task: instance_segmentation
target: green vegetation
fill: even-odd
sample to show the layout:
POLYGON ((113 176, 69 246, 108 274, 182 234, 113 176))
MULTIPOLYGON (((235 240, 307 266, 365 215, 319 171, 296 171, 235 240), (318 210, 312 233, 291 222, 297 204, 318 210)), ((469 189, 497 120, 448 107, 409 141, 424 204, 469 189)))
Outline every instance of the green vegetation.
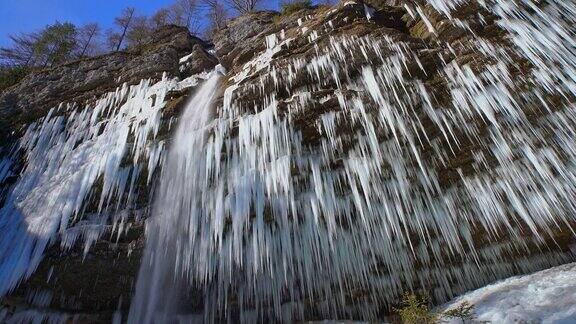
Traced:
MULTIPOLYGON (((151 17, 139 15, 134 7, 126 7, 114 21, 114 25, 103 33, 99 23, 93 22, 81 26, 77 26, 69 22, 55 22, 35 31, 8 35, 11 42, 7 47, 0 47, 0 66, 35 68, 42 68, 60 65, 70 61, 103 54, 107 52, 118 51, 142 45, 155 30, 168 25, 176 25, 186 27, 193 33, 197 33, 200 25, 198 20, 200 7, 197 0, 175 0, 169 7, 161 9, 151 17)), ((14 78, 13 73, 22 71, 17 69, 7 71, 4 67, 2 73, 2 85, 9 84, 14 78)), ((221 25, 225 22, 224 14, 220 14, 218 18, 221 25)))
POLYGON ((15 67, 9 66, 0 66, 0 92, 17 83, 25 76, 27 75, 28 71, 27 67, 13 66, 15 67))
POLYGON ((402 300, 402 306, 399 308, 394 308, 394 310, 401 318, 402 323, 407 324, 436 324, 441 323, 443 318, 447 319, 454 318, 460 319, 463 324, 475 322, 474 310, 474 306, 465 301, 455 308, 441 313, 437 313, 431 310, 430 305, 431 305, 429 296, 419 296, 409 293, 404 293, 402 300))
POLYGON ((57 22, 52 25, 48 25, 40 34, 38 39, 34 45, 34 52, 38 58, 42 60, 42 66, 55 65, 64 63, 72 57, 72 52, 76 45, 76 27, 72 24, 67 22, 63 23, 57 22))
POLYGON ((93 23, 77 28, 74 24, 67 22, 55 22, 54 24, 48 25, 38 31, 30 33, 22 33, 18 35, 10 35, 9 37, 12 43, 10 47, 0 48, 0 63, 4 66, 29 68, 53 66, 62 64, 70 60, 96 53, 93 49, 98 31, 98 25, 93 23))
POLYGON ((311 0, 295 0, 293 1, 287 2, 283 2, 281 5, 281 13, 285 15, 304 9, 308 9, 312 8, 312 5, 311 0))
POLYGON ((401 316, 402 323, 407 324, 434 324, 438 323, 439 319, 439 315, 432 312, 429 307, 430 303, 430 298, 426 296, 421 296, 421 297, 408 293, 404 293, 402 300, 402 307, 394 309, 401 316))
POLYGON ((466 301, 464 301, 457 307, 453 309, 445 311, 441 316, 448 318, 457 318, 461 320, 463 324, 470 323, 475 320, 474 311, 474 306, 466 301))

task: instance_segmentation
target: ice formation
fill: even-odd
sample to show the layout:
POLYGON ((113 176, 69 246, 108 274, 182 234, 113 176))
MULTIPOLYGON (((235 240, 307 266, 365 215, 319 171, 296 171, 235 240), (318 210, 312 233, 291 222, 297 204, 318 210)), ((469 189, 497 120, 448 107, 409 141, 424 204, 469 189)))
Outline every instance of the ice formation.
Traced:
POLYGON ((19 310, 10 315, 7 309, 0 309, 0 323, 11 324, 20 324, 27 323, 40 324, 44 323, 51 324, 55 324, 66 323, 67 321, 78 322, 80 316, 53 311, 47 311, 47 307, 49 306, 53 296, 52 295, 51 291, 45 290, 31 290, 25 298, 28 303, 32 308, 23 310, 19 310))
MULTIPOLYGON (((571 225, 576 221, 576 103, 575 3, 555 0, 537 7, 532 1, 479 1, 480 5, 499 17, 498 25, 509 34, 508 43, 492 43, 474 35, 465 23, 450 15, 463 0, 432 0, 428 3, 455 25, 473 34, 461 46, 482 54, 486 61, 463 64, 447 59, 455 51, 447 43, 442 53, 387 37, 326 36, 331 28, 312 30, 311 17, 297 20, 299 34, 315 46, 312 56, 289 59, 278 55, 292 43, 283 31, 265 38, 265 50, 255 55, 238 73, 228 76, 222 104, 212 106, 221 78, 217 70, 209 75, 180 118, 173 143, 146 140, 157 132, 165 89, 178 86, 173 79, 119 90, 90 109, 61 107, 30 128, 19 144, 27 163, 18 181, 7 195, 0 217, 0 273, 0 295, 13 288, 23 275, 30 275, 55 233, 70 233, 70 227, 103 224, 130 200, 134 183, 144 167, 151 171, 160 163, 161 174, 146 232, 147 244, 129 319, 135 323, 174 319, 209 322, 224 318, 248 323, 270 319, 288 322, 308 317, 376 319, 399 294, 415 287, 427 287, 436 299, 443 300, 498 278, 572 260, 575 252, 550 249, 556 231, 573 233, 571 225), (411 73, 426 72, 420 58, 427 55, 441 62, 439 74, 447 91, 442 99, 411 73), (95 195, 97 216, 80 221, 89 196, 95 195), (203 311, 189 311, 192 297, 201 292, 203 311), (102 177, 102 192, 93 192, 96 180, 102 177), (121 163, 126 156, 133 156, 132 161, 121 163)), ((422 6, 410 5, 406 9, 432 33, 438 32, 422 6)), ((0 184, 8 171, 14 159, 0 159, 0 184)), ((83 231, 93 240, 102 232, 83 231)))
MULTIPOLYGON (((177 80, 165 78, 154 84, 144 79, 140 84, 129 87, 125 85, 89 106, 64 105, 51 109, 45 118, 29 126, 17 145, 0 162, 0 185, 12 171, 11 166, 23 156, 25 166, 15 184, 11 187, 1 186, 0 201, 5 200, 0 213, 0 297, 13 289, 21 279, 32 274, 41 260, 45 247, 59 239, 63 248, 70 248, 79 236, 85 240, 85 253, 91 245, 105 230, 107 225, 112 223, 117 232, 122 232, 124 222, 137 194, 137 181, 147 169, 148 174, 143 176, 149 180, 159 162, 163 149, 163 143, 153 141, 158 132, 166 91, 181 87, 177 80)), ((187 86, 196 82, 191 79, 183 81, 187 86)))
MULTIPOLYGON (((276 62, 272 55, 291 45, 289 40, 279 41, 277 34, 266 37, 266 50, 246 64, 238 74, 229 76, 233 83, 225 92, 223 104, 207 130, 202 130, 202 148, 198 147, 197 135, 188 135, 192 163, 186 174, 193 189, 175 185, 159 195, 155 204, 179 204, 165 235, 175 241, 164 246, 152 235, 155 259, 144 265, 152 268, 171 261, 173 272, 159 280, 143 279, 161 286, 174 282, 182 288, 178 295, 200 288, 204 297, 204 309, 197 319, 236 318, 244 322, 273 318, 287 322, 304 318, 304 311, 325 318, 354 317, 377 319, 380 305, 393 301, 399 293, 414 286, 438 285, 430 291, 440 300, 517 271, 528 271, 568 260, 570 254, 551 252, 509 262, 509 255, 528 254, 532 246, 543 246, 557 228, 570 232, 576 210, 574 205, 576 172, 574 150, 576 107, 573 102, 576 60, 572 25, 576 15, 560 15, 560 11, 574 13, 575 5, 552 0, 547 6, 533 7, 529 1, 512 4, 502 1, 483 5, 502 18, 499 25, 509 32, 513 46, 491 44, 476 36, 466 45, 488 57, 485 64, 475 68, 453 62, 443 65, 441 74, 447 85, 447 98, 435 101, 423 83, 404 72, 414 61, 422 68, 418 54, 405 44, 386 37, 331 37, 326 45, 317 45, 314 57, 276 62), (449 182, 440 171, 446 169, 458 150, 473 145, 472 170, 458 169, 449 182), (312 94, 326 86, 334 86, 340 108, 326 112, 320 108, 330 97, 316 100, 312 94), (320 136, 313 145, 302 133, 302 118, 315 120, 320 136), (528 60, 535 68, 524 78, 513 74, 517 56, 528 60), (545 97, 559 95, 558 107, 550 107, 545 97), (241 100, 256 94, 265 99, 255 102, 241 100), (301 88, 301 79, 313 80, 309 88, 301 88), (291 95, 286 101, 276 96, 281 92, 291 95), (260 87, 245 82, 256 78, 260 87), (477 245, 479 232, 485 244, 477 245), (363 292, 351 299, 350 292, 363 292), (354 66, 360 73, 351 76, 354 66)), ((167 158, 161 181, 181 181, 182 172, 175 173, 172 158, 167 158)), ((297 24, 312 44, 322 37, 322 30, 309 30, 300 19, 297 24)), ((447 15, 458 3, 437 1, 430 3, 447 15)), ((423 19, 430 32, 436 32, 421 7, 411 8, 423 19)), ((168 304, 170 288, 156 293, 159 302, 168 304)), ((132 314, 149 310, 137 299, 132 314)), ((177 315, 165 307, 155 316, 177 315)), ((155 287, 136 298, 150 298, 155 287)), ((453 20, 455 25, 466 27, 461 21, 453 20)))

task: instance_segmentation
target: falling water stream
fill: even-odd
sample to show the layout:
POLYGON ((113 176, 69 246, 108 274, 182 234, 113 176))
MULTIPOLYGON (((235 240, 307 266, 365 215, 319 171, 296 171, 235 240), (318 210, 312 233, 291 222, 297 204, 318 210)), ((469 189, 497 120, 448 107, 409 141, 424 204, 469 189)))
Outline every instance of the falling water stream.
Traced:
POLYGON ((180 298, 188 285, 189 267, 194 266, 190 262, 192 252, 184 242, 195 239, 198 219, 207 216, 202 214, 202 196, 209 185, 209 180, 206 170, 206 160, 208 156, 205 145, 208 135, 208 126, 214 115, 213 101, 224 69, 218 66, 201 86, 186 105, 162 169, 160 184, 153 208, 153 216, 146 229, 146 250, 142 260, 138 283, 129 318, 130 323, 154 323, 167 322, 176 313, 180 298))

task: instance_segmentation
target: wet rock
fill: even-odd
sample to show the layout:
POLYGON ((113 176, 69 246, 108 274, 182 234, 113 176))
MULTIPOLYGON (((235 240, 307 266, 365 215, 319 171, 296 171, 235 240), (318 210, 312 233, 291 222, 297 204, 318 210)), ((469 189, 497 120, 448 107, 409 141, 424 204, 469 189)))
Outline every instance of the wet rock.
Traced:
POLYGON ((234 19, 223 29, 214 35, 214 44, 216 53, 224 67, 228 69, 234 66, 240 65, 250 59, 252 55, 261 49, 264 41, 263 37, 280 29, 281 26, 275 24, 274 19, 280 14, 270 11, 263 11, 244 15, 234 19))
POLYGON ((135 282, 144 243, 143 238, 143 225, 139 223, 133 223, 129 230, 123 235, 108 233, 94 244, 89 253, 85 255, 80 244, 71 249, 62 251, 58 244, 46 251, 44 259, 32 277, 19 286, 17 290, 0 301, 0 308, 8 309, 13 313, 33 309, 40 313, 66 314, 72 317, 77 315, 82 323, 110 323, 116 310, 126 315, 135 282), (46 292, 49 297, 44 305, 37 305, 28 296, 39 292, 46 292))
POLYGON ((207 72, 214 68, 218 63, 218 59, 209 53, 207 51, 205 46, 199 44, 195 44, 193 48, 192 53, 186 56, 184 60, 180 62, 180 74, 183 78, 186 77, 203 72, 207 72))

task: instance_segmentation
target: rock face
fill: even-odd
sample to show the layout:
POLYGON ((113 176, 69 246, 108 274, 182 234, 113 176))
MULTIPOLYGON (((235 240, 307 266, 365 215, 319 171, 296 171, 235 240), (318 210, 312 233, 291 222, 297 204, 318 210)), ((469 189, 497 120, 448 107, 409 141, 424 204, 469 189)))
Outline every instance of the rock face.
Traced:
MULTIPOLYGON (((125 233, 120 240, 109 237, 103 237, 93 246, 88 254, 84 254, 81 248, 77 247, 64 251, 58 245, 46 251, 44 259, 32 277, 21 284, 19 288, 1 300, 0 304, 6 314, 17 313, 22 323, 42 319, 46 320, 57 318, 70 320, 75 319, 82 323, 109 323, 113 317, 115 312, 127 312, 140 260, 140 254, 143 247, 143 229, 141 225, 135 224, 134 228, 125 233)), ((2 312, 0 312, 0 320, 2 320, 2 312)))
MULTIPOLYGON (((0 95, 0 121, 8 117, 10 130, 46 114, 46 110, 61 102, 88 102, 125 82, 136 85, 143 77, 159 80, 164 72, 181 79, 211 69, 219 62, 229 71, 218 94, 210 151, 193 154, 211 154, 210 180, 201 210, 215 218, 209 206, 220 196, 219 206, 238 206, 233 212, 226 210, 219 227, 206 221, 195 242, 184 228, 182 245, 195 265, 188 274, 195 305, 187 304, 189 313, 207 312, 213 319, 290 321, 328 318, 383 319, 404 290, 427 290, 438 303, 497 279, 575 260, 573 182, 575 178, 572 144, 575 97, 569 82, 574 62, 557 67, 574 53, 562 47, 567 39, 554 44, 557 57, 539 51, 551 43, 530 47, 516 26, 501 22, 527 16, 533 21, 522 27, 538 36, 532 24, 549 31, 558 30, 540 17, 555 17, 555 1, 540 8, 502 7, 495 11, 474 1, 368 0, 363 3, 350 1, 331 7, 322 6, 285 15, 274 12, 258 12, 236 18, 215 36, 213 47, 173 26, 156 33, 151 43, 133 53, 117 53, 38 72, 0 95), (222 258, 222 242, 230 242, 230 254, 222 258)), ((144 242, 142 217, 129 217, 127 230, 116 239, 111 228, 86 253, 79 244, 64 252, 54 244, 35 273, 2 301, 11 314, 30 308, 47 313, 56 311, 77 315, 87 321, 111 321, 116 311, 126 315, 144 242), (46 289, 53 296, 47 304, 39 298, 46 289)), ((170 142, 172 119, 179 116, 191 87, 183 81, 166 92, 159 130, 148 152, 161 141, 170 142)), ((137 184, 141 192, 151 192, 155 182, 153 176, 137 184)), ((151 200, 146 194, 137 206, 145 218, 151 200)), ((129 153, 121 159, 131 161, 129 153)))
MULTIPOLYGON (((272 275, 258 274, 222 282, 220 287, 243 287, 243 282, 252 282, 256 287, 245 288, 268 292, 283 305, 282 312, 294 312, 296 318, 360 318, 369 320, 385 316, 405 284, 425 289, 439 301, 497 278, 532 271, 574 259, 574 238, 569 229, 575 221, 569 215, 566 224, 540 242, 541 230, 528 230, 532 221, 518 218, 519 209, 499 209, 517 195, 532 191, 507 171, 523 173, 533 167, 525 166, 521 145, 504 154, 501 150, 508 141, 534 143, 541 141, 521 134, 535 129, 553 115, 542 114, 532 98, 545 86, 532 78, 540 73, 530 53, 517 48, 526 44, 514 27, 501 23, 507 19, 473 1, 460 1, 448 15, 439 4, 455 2, 400 1, 375 3, 373 8, 351 1, 332 8, 323 7, 271 18, 269 13, 255 14, 248 29, 229 27, 214 44, 229 67, 229 83, 235 86, 223 99, 225 114, 246 117, 228 136, 238 140, 238 152, 229 160, 242 159, 242 152, 252 153, 260 175, 270 175, 270 183, 262 184, 266 197, 283 196, 282 187, 303 196, 292 198, 289 210, 302 219, 314 219, 317 227, 338 234, 306 238, 306 228, 294 235, 295 244, 279 247, 273 242, 257 239, 267 252, 262 259, 277 260, 297 255, 300 245, 331 241, 338 254, 317 246, 315 264, 300 260, 305 275, 274 267, 274 261, 264 266, 272 275), (279 291, 273 278, 287 273, 308 284, 296 285, 314 290, 303 303, 290 306, 288 300, 299 303, 298 297, 272 294, 279 291), (289 155, 292 170, 285 182, 274 177, 273 163, 289 155), (341 287, 339 280, 348 280, 339 300, 330 300, 333 287, 341 287), (498 119, 506 120, 513 110, 524 116, 500 127, 498 119), (448 242, 455 236, 444 225, 458 229, 462 245, 448 242), (548 252, 540 254, 538 245, 548 246, 553 241, 561 242, 548 252), (501 225, 491 228, 483 221, 496 215, 501 225), (371 229, 381 226, 391 229, 385 233, 371 235, 371 229), (506 230, 502 227, 507 217, 519 221, 506 230), (348 275, 331 275, 337 267, 348 275), (504 182, 513 189, 497 189, 504 182), (234 35, 235 30, 248 39, 243 40, 234 35), (501 160, 501 154, 508 156, 510 164, 501 160), (357 240, 346 243, 348 233, 357 240), (502 140, 488 138, 497 132, 502 140), (521 244, 514 233, 523 233, 521 244), (447 214, 455 223, 446 225, 447 214), (506 98, 519 103, 508 106, 506 98), (349 215, 347 202, 355 208, 349 215), (386 302, 370 303, 379 297, 386 302)), ((558 107, 570 116, 574 97, 571 89, 562 100, 554 92, 544 91, 544 105, 558 107)), ((264 216, 264 228, 281 237, 284 206, 264 216)), ((571 212, 547 210, 547 202, 537 206, 523 202, 536 208, 527 213, 534 216, 542 212, 564 218, 571 212)), ((234 289, 209 290, 217 297, 208 304, 222 302, 234 289)), ((271 310, 246 302, 245 307, 265 317, 271 310)), ((535 136, 544 138, 558 126, 552 127, 535 136)), ((238 300, 258 298, 248 292, 238 300)), ((554 180, 547 187, 564 186, 554 180)), ((226 300, 233 305, 239 302, 232 297, 226 300)), ((274 209, 274 199, 265 208, 274 209)), ((226 146, 234 154, 234 143, 226 146)))
POLYGON ((216 54, 225 68, 229 68, 242 66, 246 62, 254 55, 262 50, 264 45, 262 41, 263 37, 278 31, 282 28, 282 24, 275 24, 274 19, 279 17, 277 12, 258 12, 256 13, 248 14, 237 18, 232 21, 214 37, 216 54))

